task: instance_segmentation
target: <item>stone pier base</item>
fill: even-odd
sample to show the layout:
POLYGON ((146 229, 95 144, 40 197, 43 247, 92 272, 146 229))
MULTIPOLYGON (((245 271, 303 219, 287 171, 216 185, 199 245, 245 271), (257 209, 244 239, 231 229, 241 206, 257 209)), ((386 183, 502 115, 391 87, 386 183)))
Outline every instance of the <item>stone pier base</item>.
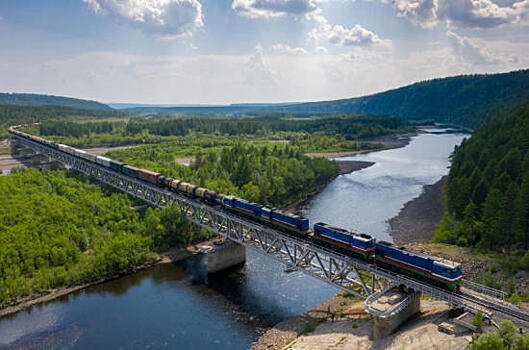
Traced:
POLYGON ((374 320, 373 339, 375 340, 383 338, 387 336, 393 332, 409 319, 411 317, 420 311, 420 300, 421 292, 413 292, 409 296, 413 298, 409 304, 401 310, 397 312, 386 317, 379 317, 375 316, 374 320))
POLYGON ((220 245, 212 245, 212 249, 207 253, 207 273, 215 273, 230 267, 244 263, 246 258, 245 250, 244 246, 231 241, 227 241, 220 245))

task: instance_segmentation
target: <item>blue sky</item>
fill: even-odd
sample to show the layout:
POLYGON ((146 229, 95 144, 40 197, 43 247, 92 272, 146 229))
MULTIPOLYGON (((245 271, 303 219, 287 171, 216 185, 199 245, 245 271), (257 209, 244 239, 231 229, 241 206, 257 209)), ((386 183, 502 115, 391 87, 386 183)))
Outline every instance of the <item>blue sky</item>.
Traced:
POLYGON ((431 78, 467 73, 498 72, 529 67, 529 0, 211 0, 1 0, 0 8, 0 91, 44 93, 94 99, 106 102, 155 103, 167 104, 308 101, 351 97, 380 91, 431 78))

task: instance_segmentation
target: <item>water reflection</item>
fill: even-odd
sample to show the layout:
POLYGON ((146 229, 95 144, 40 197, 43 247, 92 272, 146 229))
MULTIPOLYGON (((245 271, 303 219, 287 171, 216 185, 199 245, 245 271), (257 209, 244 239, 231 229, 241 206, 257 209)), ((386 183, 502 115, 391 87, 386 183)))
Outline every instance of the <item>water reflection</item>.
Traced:
POLYGON ((449 157, 455 145, 459 144, 466 135, 455 130, 443 129, 432 129, 436 134, 431 133, 421 134, 413 138, 407 147, 341 158, 343 160, 355 160, 375 162, 377 164, 353 173, 340 176, 312 200, 305 211, 305 215, 310 218, 312 222, 322 221, 357 231, 368 233, 379 239, 390 240, 388 220, 397 215, 404 204, 420 194, 424 185, 435 183, 444 175, 448 173, 449 157))

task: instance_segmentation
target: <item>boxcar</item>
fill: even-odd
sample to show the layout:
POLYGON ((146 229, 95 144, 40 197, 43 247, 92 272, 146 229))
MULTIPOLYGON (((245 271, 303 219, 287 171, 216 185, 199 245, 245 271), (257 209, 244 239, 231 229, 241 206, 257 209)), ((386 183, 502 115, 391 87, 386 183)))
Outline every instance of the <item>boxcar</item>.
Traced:
POLYGON ((126 165, 125 163, 119 162, 111 159, 110 162, 110 168, 115 171, 122 172, 122 169, 124 165, 126 165))
POLYGON ((124 164, 122 168, 122 172, 127 175, 136 178, 138 178, 138 175, 139 169, 135 167, 128 165, 124 164))
POLYGON ((138 172, 138 178, 142 180, 150 183, 155 185, 157 184, 157 180, 160 174, 149 170, 143 169, 139 169, 138 172))
POLYGON ((110 167, 110 165, 111 159, 101 156, 97 156, 96 159, 96 163, 105 167, 110 167))

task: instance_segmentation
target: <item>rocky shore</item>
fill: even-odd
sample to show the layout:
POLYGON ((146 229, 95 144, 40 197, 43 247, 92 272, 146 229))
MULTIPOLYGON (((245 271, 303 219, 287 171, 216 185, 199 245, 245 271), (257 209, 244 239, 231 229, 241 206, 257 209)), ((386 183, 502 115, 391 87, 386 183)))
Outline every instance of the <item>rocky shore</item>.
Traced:
POLYGON ((433 237, 438 224, 442 218, 446 207, 443 196, 443 187, 446 181, 446 175, 437 182, 431 185, 427 185, 423 187, 423 191, 420 196, 406 203, 397 216, 389 220, 391 228, 391 235, 395 243, 399 245, 403 245, 409 243, 426 242, 430 241, 433 237))

